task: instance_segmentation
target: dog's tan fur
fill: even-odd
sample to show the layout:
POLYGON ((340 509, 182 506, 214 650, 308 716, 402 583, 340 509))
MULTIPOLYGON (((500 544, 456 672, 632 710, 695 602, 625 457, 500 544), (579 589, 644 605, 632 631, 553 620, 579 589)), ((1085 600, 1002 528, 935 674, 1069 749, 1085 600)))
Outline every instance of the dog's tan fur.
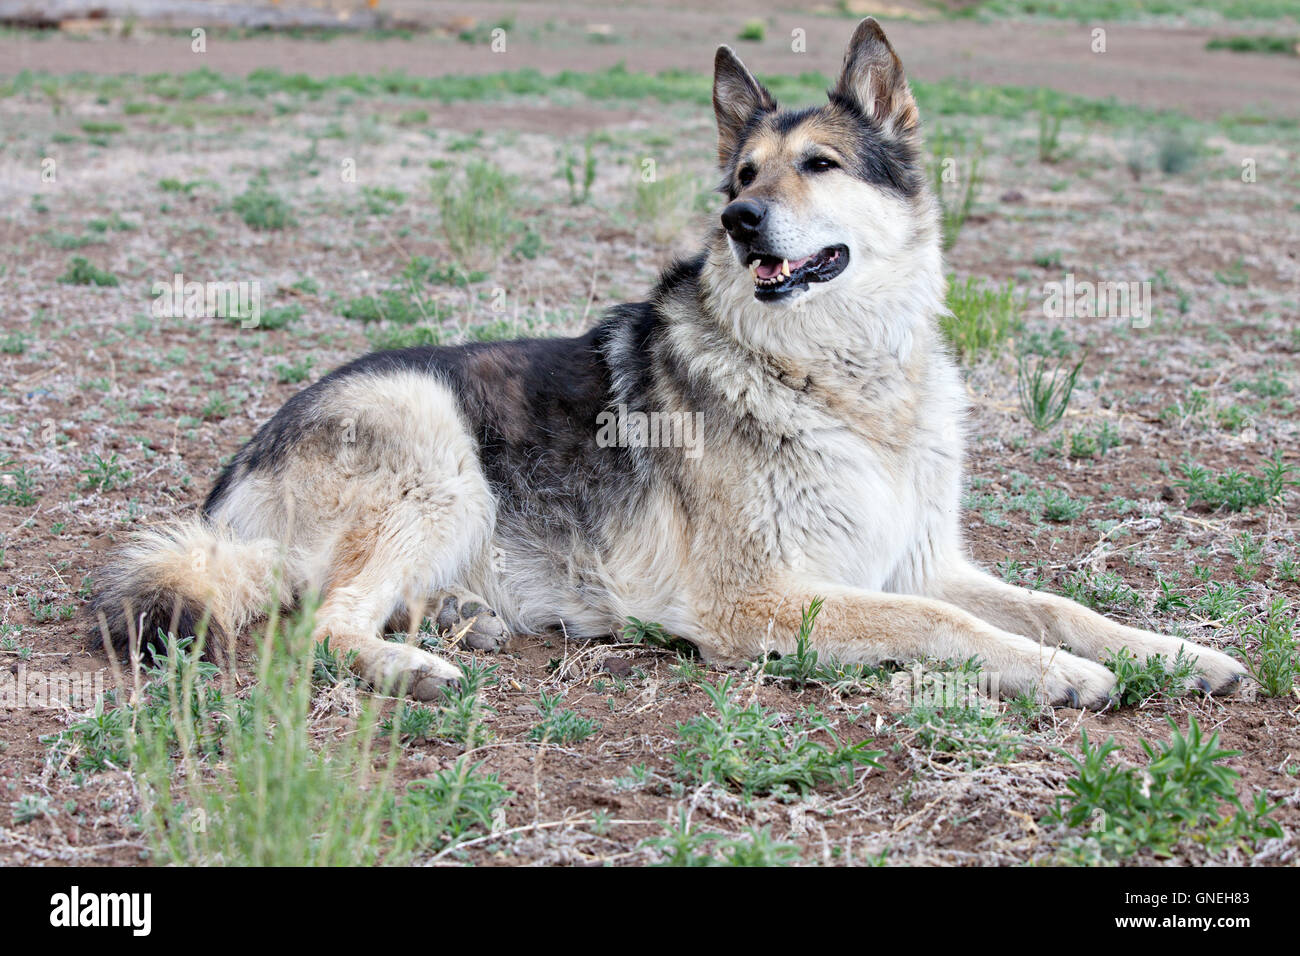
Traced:
MULTIPOLYGON (((400 684, 422 699, 459 674, 454 666, 420 648, 380 640, 393 614, 440 606, 452 595, 463 609, 489 605, 514 632, 562 626, 575 635, 610 633, 631 616, 658 621, 717 662, 737 662, 792 649, 803 607, 824 598, 813 641, 823 652, 852 663, 978 657, 1006 695, 1034 693, 1056 704, 1104 706, 1115 678, 1097 659, 1124 646, 1142 657, 1185 650, 1197 658, 1205 689, 1230 690, 1244 671, 1219 651, 1117 624, 1063 598, 1009 586, 980 571, 966 558, 959 522, 964 388, 936 328, 944 287, 936 204, 925 188, 883 188, 839 168, 810 176, 799 165, 815 150, 850 165, 864 124, 902 157, 919 145, 918 116, 897 57, 872 19, 856 30, 830 108, 784 120, 770 97, 726 47, 719 52, 715 85, 720 159, 729 177, 747 163, 753 182, 728 186, 734 198, 759 197, 771 210, 769 242, 790 259, 838 242, 850 252, 844 272, 775 304, 759 300, 741 250, 719 229, 691 278, 665 282, 642 312, 653 327, 639 340, 633 319, 612 319, 598 339, 574 340, 582 362, 598 351, 609 370, 604 405, 637 399, 656 410, 705 415, 698 458, 669 449, 619 458, 634 475, 589 476, 607 458, 580 441, 586 463, 559 478, 510 481, 542 460, 561 431, 595 428, 562 410, 540 427, 523 412, 531 399, 521 370, 527 343, 490 350, 412 354, 316 384, 312 401, 281 413, 236 461, 210 499, 206 519, 151 536, 122 559, 98 605, 105 609, 150 589, 209 607, 223 632, 236 632, 273 593, 268 583, 278 565, 286 595, 321 593, 316 635, 358 655, 361 673, 378 685, 400 684), (509 475, 488 471, 502 442, 523 452, 509 475), (433 367, 454 362, 460 382, 491 382, 476 399, 433 367), (196 568, 194 552, 213 556, 196 568)), ((474 634, 489 650, 506 638, 505 628, 474 634)), ((569 385, 558 376, 541 377, 558 395, 569 385)))

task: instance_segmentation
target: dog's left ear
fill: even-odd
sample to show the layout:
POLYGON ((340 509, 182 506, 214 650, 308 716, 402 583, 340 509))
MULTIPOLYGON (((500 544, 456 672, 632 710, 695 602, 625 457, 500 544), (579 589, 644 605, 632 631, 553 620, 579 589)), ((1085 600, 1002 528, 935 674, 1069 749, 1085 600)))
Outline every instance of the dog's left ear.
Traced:
POLYGON ((832 92, 832 97, 846 98, 888 131, 901 136, 913 135, 918 128, 919 116, 915 102, 907 83, 901 62, 891 46, 878 22, 873 17, 866 17, 856 28, 845 56, 843 71, 832 92))
POLYGON ((741 144, 740 140, 746 127, 755 114, 775 110, 777 105, 770 92, 757 81, 730 47, 723 45, 718 48, 715 58, 715 68, 712 99, 719 133, 718 149, 720 165, 725 167, 741 144))

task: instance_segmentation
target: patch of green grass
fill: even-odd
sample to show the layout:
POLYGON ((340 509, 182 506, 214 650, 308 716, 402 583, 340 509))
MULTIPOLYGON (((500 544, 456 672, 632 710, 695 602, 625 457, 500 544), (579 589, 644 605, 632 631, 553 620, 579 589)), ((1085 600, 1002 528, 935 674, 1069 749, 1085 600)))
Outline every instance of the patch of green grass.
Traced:
POLYGON ((561 708, 562 694, 550 695, 544 692, 540 695, 537 705, 543 719, 529 731, 529 737, 533 740, 564 744, 581 742, 600 730, 601 724, 596 720, 584 717, 571 710, 561 708))
POLYGON ((440 212, 440 225, 452 253, 463 260, 472 259, 486 250, 499 257, 517 230, 517 224, 513 217, 517 207, 515 180, 491 162, 472 159, 465 167, 463 176, 458 178, 448 174, 435 178, 433 189, 440 212))
POLYGON ((1202 146, 1190 138, 1186 130, 1178 128, 1168 128, 1159 133, 1156 140, 1156 164, 1162 172, 1172 175, 1185 172, 1193 166, 1201 154, 1202 146))
POLYGON ((1189 460, 1182 463, 1183 478, 1174 480, 1174 485, 1185 490, 1189 504, 1202 503, 1212 510, 1239 512, 1249 508, 1270 505, 1281 500, 1286 488, 1300 483, 1291 477, 1295 467, 1282 461, 1282 453, 1279 449, 1258 474, 1248 474, 1232 467, 1217 475, 1208 469, 1189 460))
POLYGON ((75 256, 69 260, 65 273, 58 277, 59 283, 81 285, 92 285, 102 287, 115 287, 119 285, 117 277, 106 271, 99 268, 82 256, 75 256))
POLYGON ((1020 356, 1017 365, 1017 393, 1020 408, 1026 419, 1039 431, 1046 431, 1062 418, 1068 407, 1084 358, 1080 360, 1071 367, 1064 364, 1052 368, 1048 375, 1050 360, 1044 356, 1037 356, 1031 368, 1029 355, 1020 356))
POLYGON ((289 204, 282 198, 260 183, 254 183, 231 201, 231 208, 250 228, 261 231, 272 231, 285 229, 296 225, 296 220, 289 204))
POLYGON ((573 148, 566 148, 563 158, 563 174, 568 188, 570 205, 579 205, 589 201, 591 189, 596 179, 596 161, 592 147, 592 140, 589 136, 584 142, 581 185, 577 173, 579 162, 573 148))
POLYGON ((36 482, 31 472, 25 466, 18 466, 8 459, 2 459, 0 463, 0 504, 25 507, 36 504, 37 498, 35 492, 36 482))
POLYGON ((87 227, 90 231, 103 234, 112 231, 117 232, 134 231, 139 228, 136 224, 124 219, 119 215, 115 213, 107 218, 93 218, 87 222, 87 227))
POLYGON ((666 170, 657 166, 651 176, 639 175, 634 181, 632 189, 632 212, 637 222, 646 227, 656 242, 666 242, 678 234, 694 213, 698 189, 697 179, 679 170, 666 170))
POLYGON ((290 363, 277 363, 274 367, 277 381, 283 384, 293 384, 300 383, 309 379, 311 375, 311 370, 314 364, 314 358, 309 355, 290 363))
POLYGON ((1103 422, 1093 431, 1073 430, 1068 432, 1068 457, 1077 460, 1083 460, 1101 457, 1122 443, 1117 429, 1110 422, 1103 422))
POLYGON ((1058 488, 1046 488, 1041 492, 1042 508, 1042 516, 1047 520, 1058 522, 1068 522, 1076 520, 1085 512, 1091 500, 1088 496, 1072 497, 1068 492, 1058 488))
POLYGON ((105 491, 126 486, 132 478, 132 473, 120 463, 117 453, 113 453, 107 460, 97 453, 93 453, 86 458, 87 466, 82 469, 83 480, 80 485, 81 489, 105 491))
MULTIPOLYGON (((497 683, 497 664, 485 664, 475 660, 462 666, 462 680, 454 685, 443 689, 441 699, 434 708, 416 707, 415 711, 424 711, 432 714, 432 723, 425 728, 431 732, 418 735, 427 739, 436 738, 450 740, 468 749, 472 749, 487 743, 493 735, 486 721, 496 712, 482 701, 482 695, 485 688, 497 683)), ((411 733, 402 729, 403 716, 395 726, 385 730, 395 730, 400 734, 411 733)), ((430 631, 425 643, 437 649, 430 631)), ((429 719, 424 717, 412 718, 419 724, 429 719)), ((410 706, 399 706, 399 713, 404 713, 410 706)))
POLYGON ((436 300, 430 287, 435 284, 462 286, 485 279, 486 273, 478 271, 467 272, 455 264, 440 266, 428 257, 418 256, 411 259, 389 287, 376 294, 349 299, 339 311, 344 317, 367 323, 385 322, 405 326, 421 325, 425 328, 401 332, 391 330, 388 334, 392 343, 381 346, 391 348, 409 345, 442 344, 442 332, 435 326, 450 314, 450 310, 436 300))
POLYGON ((982 141, 978 139, 971 141, 963 134, 939 126, 930 136, 929 143, 932 155, 929 171, 931 185, 940 206, 944 250, 950 249, 956 242, 964 225, 978 198, 983 180, 980 168, 985 153, 982 141))
POLYGON ((90 245, 102 244, 105 240, 97 235, 80 235, 58 232, 46 232, 44 237, 48 243, 56 249, 67 250, 83 248, 90 245))
POLYGON ((1084 23, 1099 21, 1126 22, 1140 20, 1192 20, 1197 23, 1215 23, 1223 20, 1296 18, 1300 14, 1293 0, 984 0, 980 3, 963 6, 957 15, 987 19, 1007 17, 1063 20, 1084 23))
POLYGON ((389 214, 406 201, 406 194, 400 190, 390 187, 365 186, 361 188, 360 193, 363 205, 368 213, 372 215, 385 215, 389 214))
POLYGON ((711 701, 716 715, 702 715, 677 725, 680 744, 671 756, 679 778, 696 786, 708 781, 737 791, 747 798, 771 794, 783 795, 803 794, 823 784, 847 785, 856 766, 876 767, 882 752, 867 750, 868 742, 842 744, 825 717, 811 707, 790 720, 768 710, 755 700, 743 707, 731 700, 734 688, 731 676, 714 685, 700 685, 711 701), (829 745, 811 738, 818 733, 829 739, 829 745))
POLYGON ((1259 684, 1261 693, 1269 697, 1283 697, 1290 696, 1300 675, 1300 649, 1295 634, 1295 615, 1285 599, 1279 597, 1271 603, 1263 616, 1247 623, 1242 630, 1243 642, 1256 645, 1251 652, 1233 647, 1233 652, 1242 660, 1252 678, 1259 684))
POLYGON ((761 42, 765 39, 766 33, 766 25, 764 21, 760 19, 747 20, 737 35, 737 40, 745 42, 761 42))
POLYGON ((43 795, 25 794, 16 801, 11 803, 11 817, 13 825, 18 826, 28 823, 54 813, 51 804, 51 798, 43 795))
POLYGON ((687 657, 694 657, 697 652, 694 645, 668 633, 662 625, 656 622, 643 621, 635 617, 628 617, 623 629, 622 636, 624 641, 634 644, 643 644, 667 649, 687 657))
POLYGON ((1120 576, 1112 572, 1099 572, 1087 569, 1077 569, 1062 582, 1061 589, 1064 594, 1077 602, 1099 611, 1133 609, 1141 606, 1143 602, 1141 595, 1124 582, 1120 576))
POLYGON ((198 180, 186 181, 171 177, 160 179, 157 186, 161 191, 179 194, 189 196, 201 186, 202 182, 198 180))
POLYGON ((365 333, 373 350, 383 350, 400 349, 421 346, 432 346, 444 344, 446 338, 439 329, 421 325, 422 326, 403 326, 376 328, 365 333))
POLYGON ((1240 775, 1222 762, 1238 752, 1219 749, 1217 732, 1204 739, 1196 718, 1191 718, 1186 736, 1170 717, 1172 737, 1158 749, 1146 740, 1140 742, 1147 759, 1146 767, 1116 766, 1110 758, 1119 749, 1112 738, 1094 748, 1083 732, 1080 757, 1066 753, 1077 774, 1065 783, 1070 795, 1060 798, 1048 818, 1074 828, 1089 827, 1088 839, 1095 842, 1105 856, 1124 858, 1146 851, 1165 859, 1185 844, 1200 845, 1213 854, 1238 845, 1252 845, 1263 839, 1283 835, 1263 792, 1257 793, 1251 807, 1244 806, 1234 787, 1240 775))
POLYGON ((1164 655, 1151 655, 1142 662, 1126 647, 1114 652, 1107 652, 1100 662, 1116 674, 1116 694, 1124 706, 1138 705, 1155 698, 1171 698, 1183 695, 1187 691, 1188 683, 1196 674, 1195 660, 1187 657, 1183 648, 1179 649, 1173 661, 1168 661, 1164 655))
POLYGON ((675 867, 704 867, 727 866, 762 867, 791 865, 800 859, 797 845, 777 841, 772 835, 769 827, 749 828, 743 837, 732 837, 718 832, 692 828, 686 810, 681 810, 676 824, 665 824, 663 835, 642 840, 638 849, 653 851, 659 858, 658 866, 675 867))
POLYGON ((1012 474, 1012 486, 1013 494, 1002 496, 972 492, 965 496, 963 507, 968 510, 979 511, 988 523, 999 527, 1001 513, 1011 511, 1027 514, 1036 522, 1044 520, 1071 521, 1081 517, 1093 499, 1085 495, 1074 497, 1062 489, 1051 487, 1043 487, 1041 483, 1020 472, 1012 474))
POLYGON ((264 330, 277 330, 282 329, 298 321, 302 316, 304 312, 303 306, 295 304, 273 307, 262 312, 257 327, 264 330))
POLYGON ((356 297, 347 301, 339 312, 344 317, 366 323, 385 321, 398 325, 413 325, 417 323, 442 321, 446 314, 444 307, 430 297, 421 289, 407 285, 384 289, 377 295, 356 297))
POLYGON ((969 362, 982 352, 994 349, 1012 335, 1020 326, 1020 313, 1024 305, 1023 297, 1017 294, 1013 283, 1009 280, 1003 285, 993 285, 973 276, 961 281, 950 278, 947 299, 947 312, 939 317, 940 330, 964 362, 969 362))
MULTIPOLYGON (((1234 52, 1275 54, 1293 56, 1300 55, 1300 36, 1256 35, 1213 36, 1206 44, 1206 50, 1228 50, 1234 52)), ((1300 17, 1300 10, 1296 10, 1296 15, 1300 17)))
POLYGON ((1249 594, 1245 589, 1235 583, 1214 582, 1206 584, 1204 591, 1192 602, 1191 609, 1211 621, 1228 623, 1236 619, 1244 607, 1244 603, 1249 594))
POLYGON ((878 676, 879 670, 860 664, 844 664, 829 657, 823 657, 812 645, 812 636, 816 620, 822 609, 822 598, 814 598, 808 606, 802 609, 800 626, 796 636, 796 645, 793 653, 782 655, 771 652, 763 659, 762 668, 764 674, 784 682, 797 689, 813 684, 824 686, 833 692, 842 695, 861 689, 864 684, 878 676))
POLYGON ((387 808, 385 813, 395 846, 394 856, 398 858, 418 852, 448 849, 478 830, 491 831, 494 816, 511 794, 495 774, 483 773, 481 763, 472 763, 466 756, 460 756, 453 767, 409 784, 403 796, 387 808))
POLYGON ((126 128, 122 123, 114 121, 86 121, 79 124, 82 131, 90 135, 104 135, 123 132, 126 128))
MULTIPOLYGON (((597 100, 684 102, 707 108, 711 102, 712 74, 671 69, 655 74, 633 72, 620 65, 603 70, 587 71, 566 70, 552 75, 535 69, 479 74, 411 75, 399 71, 364 75, 350 74, 316 77, 264 67, 241 77, 205 68, 185 73, 141 75, 89 73, 54 74, 24 70, 0 80, 0 98, 51 89, 59 93, 77 91, 112 98, 146 95, 186 103, 207 99, 319 98, 332 93, 364 97, 401 97, 434 102, 480 101, 525 96, 552 98, 561 90, 597 100)), ((1115 99, 1093 99, 1058 90, 1035 87, 974 84, 960 78, 933 82, 910 81, 923 116, 992 116, 1019 120, 1037 110, 1058 112, 1081 121, 1145 126, 1186 122, 1188 118, 1173 111, 1144 109, 1115 99)), ((813 70, 794 75, 776 74, 758 77, 779 100, 790 104, 821 101, 833 79, 813 70)), ((1267 128, 1272 121, 1267 117, 1250 117, 1253 126, 1267 128)))
POLYGON ((13 330, 5 333, 0 338, 0 353, 11 355, 20 355, 26 352, 32 340, 30 335, 21 330, 13 330))
POLYGON ((1040 109, 1038 115, 1038 157, 1040 162, 1050 164, 1058 162, 1061 158, 1060 133, 1063 120, 1063 113, 1058 106, 1058 110, 1040 109))
POLYGON ((919 746, 950 760, 955 760, 968 769, 1010 761, 1025 745, 1024 737, 1010 730, 995 707, 977 699, 945 702, 916 701, 902 718, 902 725, 912 732, 919 746))
POLYGON ((141 794, 140 823, 150 843, 152 862, 209 865, 364 865, 408 862, 424 853, 447 849, 473 832, 487 831, 509 791, 463 756, 453 767, 408 785, 399 796, 392 789, 399 741, 377 746, 380 723, 373 698, 359 698, 355 732, 321 738, 312 718, 319 691, 346 679, 346 659, 314 644, 311 609, 286 622, 273 612, 262 637, 255 684, 237 699, 227 698, 216 681, 216 669, 200 659, 203 639, 170 640, 168 651, 150 663, 138 702, 129 705, 102 699, 92 715, 48 740, 52 760, 84 772, 129 768, 141 794))

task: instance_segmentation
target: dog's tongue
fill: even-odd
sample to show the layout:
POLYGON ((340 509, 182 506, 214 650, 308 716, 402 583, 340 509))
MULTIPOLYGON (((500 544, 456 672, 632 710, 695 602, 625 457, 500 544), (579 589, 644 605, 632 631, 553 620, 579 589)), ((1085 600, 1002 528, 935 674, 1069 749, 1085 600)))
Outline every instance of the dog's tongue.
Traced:
MULTIPOLYGON (((765 279, 771 279, 783 274, 783 261, 774 259, 765 258, 760 261, 757 270, 758 277, 765 279)), ((789 261, 788 265, 791 272, 801 267, 810 261, 813 257, 809 256, 798 260, 789 261)))

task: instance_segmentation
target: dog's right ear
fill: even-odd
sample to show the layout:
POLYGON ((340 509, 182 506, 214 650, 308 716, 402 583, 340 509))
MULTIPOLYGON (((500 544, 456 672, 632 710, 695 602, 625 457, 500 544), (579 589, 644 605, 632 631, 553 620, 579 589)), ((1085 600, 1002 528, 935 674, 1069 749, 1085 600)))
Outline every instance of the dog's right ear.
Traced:
POLYGON ((775 111, 777 104, 770 92, 757 81, 730 47, 723 45, 718 48, 715 58, 715 68, 712 99, 719 133, 718 148, 720 165, 725 167, 739 146, 743 132, 756 113, 775 111))
POLYGON ((916 104, 904 75, 902 64, 877 21, 870 16, 858 23, 846 53, 842 73, 831 95, 850 101, 884 128, 899 136, 916 135, 919 121, 916 104))

